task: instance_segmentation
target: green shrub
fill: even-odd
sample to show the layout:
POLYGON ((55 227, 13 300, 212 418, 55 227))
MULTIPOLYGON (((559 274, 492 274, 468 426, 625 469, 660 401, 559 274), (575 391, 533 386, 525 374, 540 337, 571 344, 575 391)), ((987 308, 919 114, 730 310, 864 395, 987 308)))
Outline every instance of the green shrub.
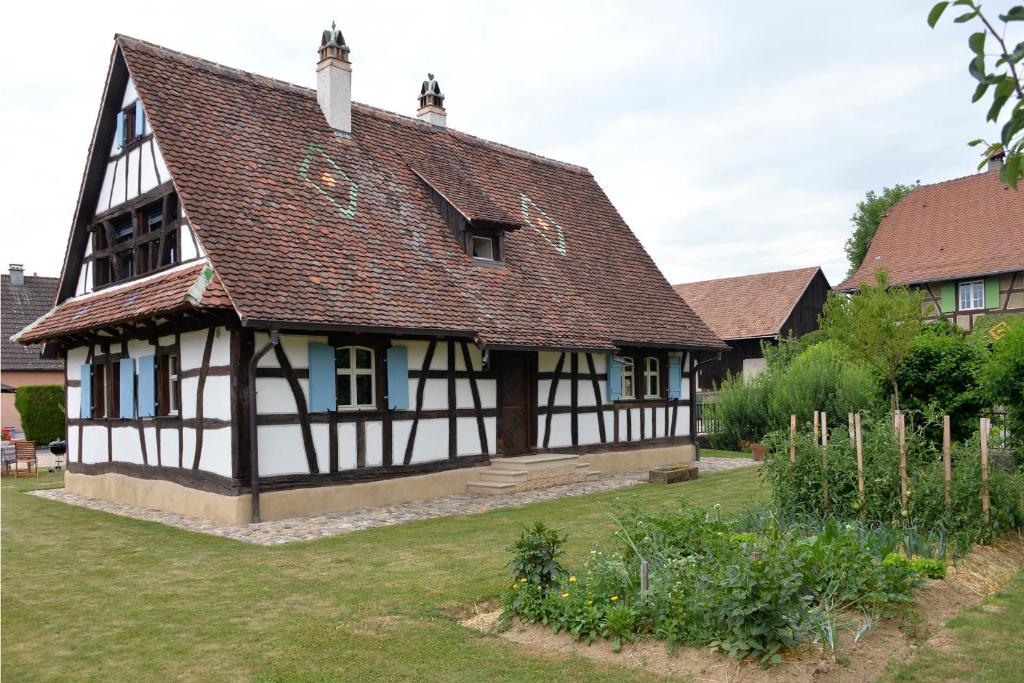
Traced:
MULTIPOLYGON (((908 353, 898 368, 898 380, 901 391, 901 408, 908 412, 932 412, 937 415, 950 415, 953 440, 963 440, 977 427, 977 418, 990 403, 989 397, 981 382, 981 373, 988 355, 983 341, 968 334, 959 327, 945 320, 924 325, 921 333, 912 342, 908 353)), ((939 440, 942 435, 941 422, 937 422, 929 431, 929 438, 939 440)))
POLYGON ((15 406, 21 417, 22 427, 27 439, 34 441, 38 444, 46 444, 54 440, 61 439, 65 437, 64 387, 60 385, 29 385, 16 388, 15 406))
POLYGON ((800 342, 782 341, 776 349, 765 345, 767 370, 753 378, 730 377, 722 385, 714 401, 704 405, 704 417, 709 427, 708 439, 712 447, 737 451, 741 440, 761 441, 767 433, 783 424, 788 424, 792 413, 807 419, 816 409, 837 416, 869 408, 879 397, 876 379, 870 373, 847 360, 834 342, 826 341, 805 347, 796 354, 800 342))
POLYGON ((1024 454, 1024 323, 1014 320, 1007 320, 1009 328, 999 340, 992 342, 992 353, 981 373, 982 382, 997 404, 1007 408, 1006 427, 1010 434, 1011 446, 1018 450, 1018 454, 1024 454))
POLYGON ((554 585, 566 572, 558 561, 564 554, 565 535, 554 529, 549 528, 541 522, 537 522, 531 527, 524 527, 517 541, 505 549, 513 552, 513 558, 509 565, 509 574, 514 579, 525 582, 545 592, 554 585))

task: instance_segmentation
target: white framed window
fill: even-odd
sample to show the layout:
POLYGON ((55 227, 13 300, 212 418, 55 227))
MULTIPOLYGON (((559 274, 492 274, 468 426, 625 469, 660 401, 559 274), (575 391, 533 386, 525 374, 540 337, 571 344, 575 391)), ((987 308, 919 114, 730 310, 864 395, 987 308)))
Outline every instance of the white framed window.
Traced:
POLYGON ((355 346, 337 347, 336 354, 337 406, 339 410, 366 408, 375 408, 376 389, 375 384, 375 360, 373 350, 365 347, 355 346))
POLYGON ((169 370, 169 405, 171 413, 177 414, 180 409, 179 403, 180 389, 179 385, 180 379, 180 366, 179 357, 176 353, 168 356, 169 370))
POLYGON ((630 399, 635 398, 635 375, 634 360, 629 357, 621 357, 621 399, 630 399))
POLYGON ((959 310, 965 311, 970 310, 985 309, 985 289, 983 280, 975 280, 977 281, 963 282, 959 284, 959 310))
POLYGON ((494 244, 494 240, 492 237, 472 235, 472 257, 487 260, 496 260, 494 244))
POLYGON ((660 364, 658 359, 654 357, 646 357, 644 360, 644 382, 645 398, 656 398, 660 396, 660 364))

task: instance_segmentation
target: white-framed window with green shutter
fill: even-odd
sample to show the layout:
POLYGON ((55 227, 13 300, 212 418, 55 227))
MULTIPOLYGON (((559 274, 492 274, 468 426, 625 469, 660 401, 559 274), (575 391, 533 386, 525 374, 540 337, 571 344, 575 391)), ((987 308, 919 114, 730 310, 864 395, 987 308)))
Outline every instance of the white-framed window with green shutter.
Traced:
POLYGON ((971 280, 973 281, 961 282, 958 286, 958 310, 963 311, 980 310, 985 308, 985 284, 984 280, 971 280))

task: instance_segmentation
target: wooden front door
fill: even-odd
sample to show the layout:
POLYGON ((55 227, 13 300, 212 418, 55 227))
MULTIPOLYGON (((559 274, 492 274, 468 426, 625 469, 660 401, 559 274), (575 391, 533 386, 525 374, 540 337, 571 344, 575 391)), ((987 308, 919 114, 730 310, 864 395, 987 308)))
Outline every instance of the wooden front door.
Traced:
POLYGON ((517 455, 532 450, 535 419, 533 407, 533 390, 535 383, 535 354, 522 352, 496 352, 499 397, 498 402, 499 415, 497 451, 498 455, 517 455))

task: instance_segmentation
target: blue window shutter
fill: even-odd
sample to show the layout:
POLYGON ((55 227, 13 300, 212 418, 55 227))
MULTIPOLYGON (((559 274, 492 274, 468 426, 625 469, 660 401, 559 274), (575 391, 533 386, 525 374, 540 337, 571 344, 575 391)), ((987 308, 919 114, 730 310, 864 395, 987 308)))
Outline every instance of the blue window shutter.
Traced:
POLYGON ((335 351, 333 347, 322 343, 313 342, 309 344, 309 374, 310 408, 312 412, 318 412, 333 411, 337 409, 335 351))
POLYGON ((136 138, 144 136, 145 131, 145 116, 141 100, 140 98, 135 104, 135 134, 136 138))
POLYGON ((125 116, 123 111, 117 113, 116 120, 116 128, 115 141, 117 149, 121 149, 124 147, 125 131, 125 116))
POLYGON ((156 415, 156 367, 154 354, 138 358, 138 417, 152 417, 156 415))
POLYGON ((134 359, 128 358, 124 358, 119 361, 120 372, 119 393, 120 413, 120 417, 130 419, 135 417, 135 363, 134 359))
POLYGON ((387 349, 388 397, 388 408, 395 410, 406 410, 409 406, 408 381, 408 349, 403 346, 394 346, 387 349))
POLYGON ((681 396, 681 358, 677 356, 670 356, 668 360, 668 399, 679 399, 681 396))
POLYGON ((86 363, 81 365, 80 384, 80 418, 92 418, 92 364, 86 363))
POLYGON ((617 401, 621 399, 622 381, 621 377, 622 369, 621 363, 609 354, 607 357, 607 397, 609 401, 617 401))

